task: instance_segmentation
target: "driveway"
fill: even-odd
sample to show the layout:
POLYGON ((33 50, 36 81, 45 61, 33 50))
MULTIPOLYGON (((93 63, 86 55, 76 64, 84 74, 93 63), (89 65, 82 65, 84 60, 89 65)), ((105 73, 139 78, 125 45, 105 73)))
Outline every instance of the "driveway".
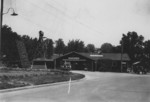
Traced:
POLYGON ((80 81, 74 82, 69 83, 69 81, 65 83, 62 84, 49 86, 37 88, 22 90, 15 91, 11 92, 0 93, 0 102, 150 102, 150 75, 142 75, 123 73, 111 73, 107 72, 105 73, 101 72, 75 71, 74 72, 78 73, 82 73, 86 75, 86 78, 80 81))

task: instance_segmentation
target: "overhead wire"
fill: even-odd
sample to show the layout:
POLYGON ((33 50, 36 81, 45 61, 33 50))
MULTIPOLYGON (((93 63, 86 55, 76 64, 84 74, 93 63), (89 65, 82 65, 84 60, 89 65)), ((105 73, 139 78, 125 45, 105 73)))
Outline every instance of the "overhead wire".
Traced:
MULTIPOLYGON (((48 15, 53 15, 55 17, 63 20, 65 20, 65 23, 73 24, 73 22, 76 22, 77 24, 80 24, 82 26, 86 28, 89 28, 89 29, 87 29, 88 31, 90 29, 92 30, 92 28, 86 25, 84 23, 81 22, 79 22, 73 19, 73 18, 67 15, 62 11, 61 10, 53 6, 49 6, 54 9, 57 10, 58 12, 61 12, 59 14, 61 14, 61 16, 65 17, 65 18, 63 18, 56 14, 54 14, 53 12, 48 11, 37 5, 35 3, 32 2, 27 0, 28 3, 36 7, 39 9, 45 12, 45 13, 47 13, 48 15), (69 18, 69 20, 73 21, 73 22, 68 21, 68 19, 65 20, 65 18, 69 18)), ((24 15, 24 17, 22 16, 23 18, 26 19, 28 22, 32 22, 35 25, 39 27, 41 27, 47 30, 46 31, 50 31, 50 29, 42 25, 40 23, 35 22, 30 19, 31 19, 26 17, 26 15, 24 15)), ((59 26, 61 25, 58 22, 59 26)), ((96 31, 94 32, 101 33, 96 31)), ((58 31, 61 32, 63 34, 63 32, 60 31, 58 31)), ((49 3, 46 3, 50 5, 49 3)), ((57 19, 56 20, 57 21, 57 19)), ((61 24, 62 25, 62 24, 61 24)), ((59 29, 59 28, 58 28, 59 29)), ((57 29, 56 29, 57 30, 57 29)))
MULTIPOLYGON (((53 15, 54 17, 55 20, 57 17, 57 15, 55 15, 51 13, 50 13, 47 11, 41 8, 40 8, 36 5, 29 3, 32 5, 37 7, 41 10, 48 14, 49 15, 53 15)), ((28 17, 28 20, 30 20, 32 23, 33 21, 32 19, 31 21, 28 17)), ((39 24, 40 26, 42 25, 38 23, 36 23, 36 25, 39 24)), ((24 15, 25 16, 27 17, 28 16, 24 15)), ((47 30, 49 30, 48 27, 47 30)), ((44 25, 43 27, 45 28, 44 25)), ((35 22, 34 21, 34 23, 35 23, 35 22)))
MULTIPOLYGON (((71 17, 71 19, 74 19, 76 21, 76 23, 80 24, 80 26, 85 27, 85 28, 89 28, 88 30, 90 29, 93 30, 95 32, 95 36, 99 37, 99 35, 98 34, 104 34, 98 30, 94 28, 93 28, 94 26, 93 26, 92 29, 90 25, 88 25, 82 22, 82 21, 77 21, 77 19, 75 17, 71 17)), ((64 5, 61 4, 61 3, 56 2, 55 0, 51 0, 51 1, 54 1, 57 4, 64 8, 63 9, 61 9, 61 12, 63 10, 67 11, 67 14, 72 14, 72 11, 70 11, 70 9, 67 9, 64 7, 64 5)), ((74 27, 72 27, 72 30, 74 29, 74 27)), ((78 14, 76 14, 77 16, 78 14)), ((49 0, 50 1, 50 0, 49 0)), ((80 10, 79 10, 80 11, 80 10)), ((73 26, 73 25, 72 25, 73 26)), ((75 30, 76 31, 76 30, 75 30)), ((75 32, 74 32, 75 33, 75 32)), ((78 34, 78 33, 77 33, 78 34)), ((93 34, 93 33, 92 34, 93 34)), ((94 36, 93 36, 94 37, 94 36)))
POLYGON ((39 28, 42 28, 48 32, 49 32, 49 28, 48 28, 44 26, 39 23, 35 22, 26 16, 21 14, 21 15, 18 16, 19 18, 24 19, 24 20, 29 22, 29 23, 33 24, 39 28), (20 18, 20 16, 21 16, 21 17, 20 18))
POLYGON ((56 3, 60 6, 66 10, 69 10, 66 8, 60 3, 54 0, 50 0, 56 3))
MULTIPOLYGON (((98 31, 95 29, 90 27, 89 25, 85 24, 82 22, 78 20, 76 20, 68 15, 66 14, 62 11, 52 5, 45 1, 50 7, 58 11, 64 16, 77 23, 85 27, 85 28, 89 28, 88 31, 90 29, 98 33, 98 34, 102 34, 102 32, 98 31)), ((27 1, 38 7, 44 11, 48 13, 50 12, 48 12, 39 6, 34 3, 33 3, 29 1, 27 1)))
POLYGON ((71 20, 75 21, 77 23, 90 29, 100 34, 101 34, 103 33, 95 29, 84 23, 78 20, 77 20, 65 13, 61 10, 57 8, 45 1, 49 6, 55 9, 61 13, 61 14, 65 16, 71 20))
MULTIPOLYGON (((55 14, 52 12, 47 11, 34 3, 33 3, 30 1, 27 2, 30 3, 32 5, 37 7, 49 15, 53 15, 56 19, 57 18, 64 20, 64 19, 60 17, 56 14, 55 14)), ((71 22, 67 22, 65 23, 69 23, 71 22)))
MULTIPOLYGON (((28 1, 28 3, 34 6, 43 11, 49 15, 52 15, 56 18, 62 19, 62 20, 66 22, 64 23, 68 23, 71 24, 71 22, 67 21, 69 20, 64 18, 63 20, 63 18, 58 16, 58 15, 51 12, 47 11, 34 3, 33 3, 30 1, 28 1)), ((58 23, 57 22, 57 24, 58 24, 58 23)), ((62 34, 63 34, 63 33, 62 32, 62 34)))
MULTIPOLYGON (((59 30, 64 26, 60 26, 63 25, 63 22, 65 23, 71 24, 72 26, 71 22, 67 21, 69 20, 65 18, 64 19, 61 17, 59 17, 58 13, 56 16, 58 17, 54 19, 56 20, 52 22, 56 23, 55 24, 54 30, 55 29, 54 31, 60 32, 62 33, 58 35, 64 35, 63 32, 64 31, 59 30), (57 22, 61 19, 64 21, 62 22, 58 22, 60 23, 57 22), (58 18, 60 19, 57 19, 58 18), (60 29, 60 27, 61 27, 61 28, 60 29)), ((49 2, 48 2, 44 1, 45 3, 46 5, 47 3, 47 7, 48 5, 51 9, 52 8, 57 11, 60 12, 58 8, 53 5, 52 6, 53 3, 54 2, 49 1, 49 2), (48 3, 51 2, 52 3, 51 5, 50 3, 48 3)), ((65 12, 61 11, 61 13, 65 14, 65 12)), ((62 6, 61 9, 64 9, 62 6)), ((63 17, 64 17, 64 16, 63 15, 63 17)))
MULTIPOLYGON (((30 19, 29 17, 24 14, 20 14, 19 17, 22 19, 34 25, 39 28, 40 28, 41 31, 41 29, 47 32, 44 34, 49 34, 50 32, 55 34, 58 34, 54 32, 56 31, 54 29, 54 28, 43 25, 40 23, 35 22, 35 21, 30 19), (20 16, 21 16, 22 17, 20 17, 20 16)), ((60 34, 60 35, 64 34, 60 32, 60 33, 57 33, 60 34)), ((60 27, 60 22, 59 25, 60 27)), ((20 10, 21 10, 21 9, 20 8, 20 10)), ((59 30, 59 27, 58 28, 59 30)))
MULTIPOLYGON (((80 21, 75 19, 75 18, 72 17, 68 15, 65 15, 71 17, 71 19, 73 19, 79 23, 84 25, 88 27, 89 28, 90 27, 91 29, 91 27, 80 21)), ((62 6, 64 6, 54 0, 50 0, 53 1, 62 6)), ((71 12, 68 8, 67 10, 67 14, 69 12, 70 15, 72 11, 71 12)), ((62 11, 62 10, 59 9, 59 11, 63 12, 62 11)), ((57 10, 58 10, 58 9, 57 8, 57 10)), ((98 32, 99 32, 99 31, 98 30, 98 32)), ((101 33, 101 32, 100 31, 100 33, 101 33)))

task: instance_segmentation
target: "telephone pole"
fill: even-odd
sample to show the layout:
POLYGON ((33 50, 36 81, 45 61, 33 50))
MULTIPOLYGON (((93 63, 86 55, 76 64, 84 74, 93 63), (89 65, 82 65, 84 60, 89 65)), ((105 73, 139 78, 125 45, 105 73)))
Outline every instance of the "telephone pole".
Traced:
POLYGON ((1 39, 2 35, 2 26, 3 14, 3 0, 1 0, 1 5, 0 18, 0 67, 2 67, 2 48, 1 50, 2 46, 2 37, 1 39))
POLYGON ((122 38, 121 45, 121 72, 123 72, 123 68, 122 64, 123 60, 123 40, 122 38))
POLYGON ((15 11, 11 6, 6 13, 3 13, 4 0, 1 0, 1 5, 0 18, 0 67, 3 67, 2 60, 2 56, 3 58, 2 53, 2 29, 3 19, 3 15, 6 14, 11 10, 14 12, 10 15, 13 16, 17 16, 19 14, 15 13, 15 11))

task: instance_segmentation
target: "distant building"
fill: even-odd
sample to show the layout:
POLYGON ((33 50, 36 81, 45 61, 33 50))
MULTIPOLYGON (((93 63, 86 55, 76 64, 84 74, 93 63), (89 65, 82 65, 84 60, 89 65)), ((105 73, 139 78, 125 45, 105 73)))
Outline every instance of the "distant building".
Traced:
MULTIPOLYGON (((75 52, 71 52, 64 55, 60 56, 53 56, 52 59, 42 60, 41 61, 41 62, 40 61, 40 60, 35 60, 34 63, 35 64, 39 62, 47 63, 46 64, 47 68, 54 69, 59 69, 64 62, 70 62, 71 64, 72 71, 73 70, 84 70, 86 69, 90 71, 113 71, 118 72, 120 71, 121 61, 121 54, 119 53, 106 53, 98 54, 82 53, 75 52)), ((127 54, 123 54, 122 57, 122 61, 123 69, 125 72, 128 66, 128 64, 130 60, 129 56, 127 54)))

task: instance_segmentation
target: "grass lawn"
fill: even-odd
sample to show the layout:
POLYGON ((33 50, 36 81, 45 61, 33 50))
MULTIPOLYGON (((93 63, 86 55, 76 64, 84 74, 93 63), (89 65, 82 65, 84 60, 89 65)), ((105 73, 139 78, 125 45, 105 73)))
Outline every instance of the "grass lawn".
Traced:
POLYGON ((63 73, 62 71, 58 71, 54 70, 49 71, 45 70, 41 71, 40 70, 36 71, 30 70, 31 71, 23 70, 0 70, 0 90, 4 89, 20 87, 33 85, 37 85, 44 84, 60 82, 64 81, 68 81, 70 78, 70 76, 72 80, 76 80, 79 79, 86 77, 84 75, 70 72, 63 73))

